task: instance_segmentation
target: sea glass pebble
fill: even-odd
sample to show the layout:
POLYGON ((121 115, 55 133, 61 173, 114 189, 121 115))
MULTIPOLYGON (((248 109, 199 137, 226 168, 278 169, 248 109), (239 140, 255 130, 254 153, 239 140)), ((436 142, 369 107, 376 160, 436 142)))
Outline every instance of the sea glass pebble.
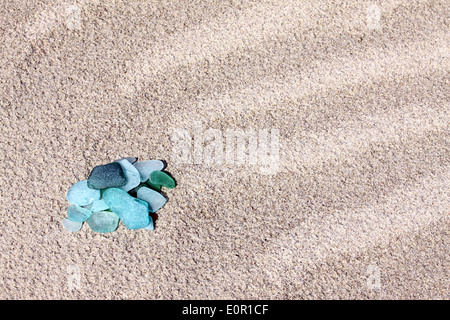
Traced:
POLYGON ((145 201, 149 204, 149 211, 153 213, 160 209, 166 202, 166 198, 159 193, 158 192, 146 187, 141 187, 137 192, 137 198, 138 198, 145 201))
POLYGON ((98 212, 94 212, 87 221, 88 224, 91 229, 96 232, 103 233, 111 232, 116 230, 118 226, 119 217, 114 212, 104 211, 100 211, 98 212))
POLYGON ((139 229, 148 226, 150 217, 148 211, 148 207, 134 198, 125 191, 121 189, 117 188, 111 188, 106 190, 103 194, 103 198, 106 203, 112 211, 118 215, 120 219, 128 229, 139 229))
POLYGON ((72 232, 76 232, 80 230, 82 226, 82 223, 80 222, 72 221, 68 219, 63 219, 62 222, 63 227, 69 231, 72 232))
POLYGON ((160 185, 166 188, 170 188, 171 189, 175 187, 175 182, 173 178, 171 177, 166 173, 162 171, 155 171, 150 174, 150 183, 154 185, 160 185))
POLYGON ((96 200, 100 200, 100 192, 101 191, 89 188, 87 184, 87 179, 76 183, 69 189, 67 195, 67 199, 71 204, 79 206, 84 206, 88 205, 92 203, 96 200))
POLYGON ((101 199, 93 202, 88 209, 92 211, 93 212, 97 212, 106 210, 109 208, 107 204, 105 203, 103 199, 101 199))
POLYGON ((62 220, 62 224, 65 229, 73 232, 80 231, 85 220, 93 231, 102 233, 111 232, 117 229, 120 219, 128 229, 142 229, 155 230, 154 220, 150 214, 155 212, 165 205, 167 199, 160 192, 162 187, 169 188, 175 187, 176 183, 172 177, 163 171, 165 164, 161 160, 138 161, 137 157, 124 157, 111 163, 94 167, 86 180, 75 183, 68 191, 66 196, 70 204, 67 213, 67 218, 62 220))
POLYGON ((142 229, 144 229, 152 231, 154 230, 154 223, 152 218, 150 215, 150 222, 148 226, 142 229))
POLYGON ((149 187, 154 190, 157 191, 161 191, 161 185, 151 183, 151 181, 149 180, 147 180, 146 183, 148 186, 149 187))
POLYGON ((68 208, 68 219, 75 222, 83 222, 89 218, 92 213, 92 211, 75 205, 73 205, 68 208))
POLYGON ((146 210, 149 211, 149 204, 145 201, 140 199, 136 199, 136 197, 134 200, 140 203, 145 206, 146 210))
POLYGON ((152 172, 161 170, 164 168, 164 164, 162 161, 158 160, 150 160, 146 161, 141 161, 134 163, 134 165, 138 171, 139 171, 140 175, 141 182, 144 182, 148 180, 152 172))
POLYGON ((137 169, 127 160, 123 159, 124 160, 119 160, 117 163, 121 165, 124 172, 127 178, 127 183, 124 185, 119 188, 125 191, 129 191, 134 188, 138 186, 140 183, 140 175, 137 169))
MULTIPOLYGON (((125 173, 120 163, 114 162, 109 164, 101 165, 97 166, 93 168, 88 178, 88 187, 97 190, 115 187, 121 187, 127 184, 127 178, 125 173)), ((127 163, 131 164, 127 160, 127 163)))
POLYGON ((136 157, 126 157, 113 161, 115 162, 119 162, 121 160, 125 160, 129 161, 132 165, 133 164, 139 159, 136 157))

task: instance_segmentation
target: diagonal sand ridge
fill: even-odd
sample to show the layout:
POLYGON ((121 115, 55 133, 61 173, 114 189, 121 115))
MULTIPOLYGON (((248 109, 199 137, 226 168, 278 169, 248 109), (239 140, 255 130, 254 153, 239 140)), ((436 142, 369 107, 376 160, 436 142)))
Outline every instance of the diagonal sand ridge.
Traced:
MULTIPOLYGON (((287 1, 262 1, 243 12, 237 13, 231 12, 221 20, 216 20, 201 24, 195 29, 177 34, 168 39, 162 39, 150 49, 140 54, 126 82, 120 85, 125 90, 134 90, 129 86, 133 84, 138 91, 142 82, 149 82, 157 73, 166 73, 171 69, 184 65, 190 65, 202 60, 210 60, 216 58, 224 57, 230 52, 244 48, 257 47, 259 43, 278 35, 305 31, 317 25, 318 18, 322 16, 328 11, 335 11, 328 8, 325 1, 306 1, 300 2, 289 0, 287 1)), ((341 21, 335 28, 342 30, 365 28, 365 23, 367 4, 363 0, 357 5, 353 5, 346 11, 339 11, 341 21)), ((388 15, 397 7, 409 3, 404 1, 384 2, 380 5, 384 15, 388 15)))

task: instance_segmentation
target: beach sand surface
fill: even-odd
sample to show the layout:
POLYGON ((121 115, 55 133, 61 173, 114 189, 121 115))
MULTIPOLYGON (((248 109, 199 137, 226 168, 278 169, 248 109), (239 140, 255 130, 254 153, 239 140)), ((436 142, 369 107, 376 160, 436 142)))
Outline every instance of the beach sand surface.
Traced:
POLYGON ((7 0, 0 2, 0 284, 0 299, 448 299, 450 286, 449 155, 449 2, 444 0, 316 1, 222 1, 55 1, 7 0), (86 223, 79 232, 70 233, 60 224, 67 214, 66 192, 77 181, 86 180, 92 167, 129 156, 164 160, 178 187, 165 191, 169 201, 158 213, 154 231, 126 229, 122 222, 114 233, 93 233, 86 223), (258 158, 239 158, 239 152, 227 147, 227 133, 241 131, 248 136, 254 131, 258 158), (181 136, 190 144, 183 150, 181 136))

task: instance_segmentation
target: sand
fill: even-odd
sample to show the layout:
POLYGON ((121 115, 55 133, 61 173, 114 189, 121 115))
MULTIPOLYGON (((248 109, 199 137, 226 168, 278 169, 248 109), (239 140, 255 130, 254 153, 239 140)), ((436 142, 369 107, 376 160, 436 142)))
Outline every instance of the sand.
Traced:
POLYGON ((0 299, 448 299, 450 282, 449 231, 449 1, 176 1, 79 1, 73 2, 9 0, 0 5, 0 299), (168 203, 159 211, 155 231, 129 230, 122 225, 113 234, 92 233, 86 223, 78 233, 68 233, 60 223, 67 213, 66 192, 74 182, 86 179, 92 167, 126 156, 167 160, 167 170, 177 179, 178 187, 167 191, 168 203), (226 148, 227 132, 257 132, 257 151, 262 154, 265 141, 273 155, 231 163, 237 152, 226 148), (181 137, 193 144, 183 149, 181 137))

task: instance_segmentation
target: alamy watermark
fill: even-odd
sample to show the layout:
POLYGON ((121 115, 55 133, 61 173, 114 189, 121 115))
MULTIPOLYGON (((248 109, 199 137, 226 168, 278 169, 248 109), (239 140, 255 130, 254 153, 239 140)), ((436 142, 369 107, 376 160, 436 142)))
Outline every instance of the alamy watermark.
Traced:
POLYGON ((52 6, 49 6, 42 10, 36 12, 35 16, 28 23, 26 27, 26 35, 29 40, 35 40, 40 37, 46 36, 52 30, 58 27, 64 26, 69 30, 73 31, 82 29, 82 11, 79 5, 64 2, 60 2, 52 6))
POLYGON ((69 290, 74 290, 74 289, 78 290, 80 289, 81 281, 81 276, 80 269, 78 265, 74 264, 75 265, 68 265, 67 268, 67 285, 69 290))
POLYGON ((366 283, 369 290, 379 290, 381 287, 380 268, 378 266, 374 265, 369 265, 366 272, 367 276, 366 283))
POLYGON ((79 6, 75 5, 71 5, 66 8, 65 12, 66 16, 66 25, 69 30, 80 30, 81 28, 81 10, 79 6))
POLYGON ((177 128, 172 131, 172 140, 174 144, 172 151, 172 160, 177 163, 193 164, 209 166, 214 164, 237 165, 245 165, 258 166, 261 174, 270 175, 276 174, 279 168, 280 161, 279 130, 275 128, 267 129, 244 129, 238 128, 222 130, 210 128, 203 131, 202 122, 198 121, 194 123, 193 133, 186 129, 177 128))
POLYGON ((379 6, 375 4, 372 4, 367 8, 366 13, 366 18, 367 28, 370 30, 381 30, 381 22, 380 24, 381 18, 381 10, 379 6))

